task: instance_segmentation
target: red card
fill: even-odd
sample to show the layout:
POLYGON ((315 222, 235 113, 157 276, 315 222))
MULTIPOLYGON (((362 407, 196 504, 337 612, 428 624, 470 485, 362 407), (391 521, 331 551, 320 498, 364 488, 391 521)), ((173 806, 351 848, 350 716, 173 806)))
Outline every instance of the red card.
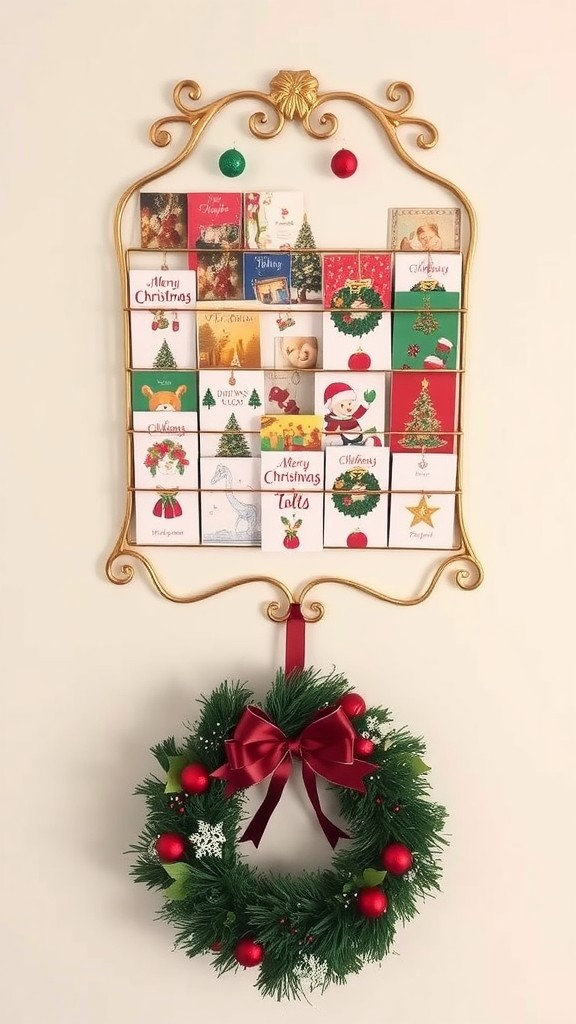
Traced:
MULTIPOLYGON (((188 193, 188 248, 205 250, 238 249, 242 243, 242 193, 188 193)), ((197 264, 197 253, 192 251, 189 255, 189 268, 196 269, 197 264)))
POLYGON ((366 287, 370 287, 382 298, 382 308, 390 308, 391 290, 391 255, 387 253, 373 253, 369 254, 346 253, 342 254, 325 255, 323 261, 323 304, 326 309, 331 308, 333 295, 346 286, 348 281, 366 281, 366 287))
POLYGON ((417 452, 422 450, 432 453, 453 453, 456 449, 455 429, 457 401, 457 373, 436 371, 432 373, 400 372, 392 373, 390 426, 391 436, 390 443, 392 452, 417 452))

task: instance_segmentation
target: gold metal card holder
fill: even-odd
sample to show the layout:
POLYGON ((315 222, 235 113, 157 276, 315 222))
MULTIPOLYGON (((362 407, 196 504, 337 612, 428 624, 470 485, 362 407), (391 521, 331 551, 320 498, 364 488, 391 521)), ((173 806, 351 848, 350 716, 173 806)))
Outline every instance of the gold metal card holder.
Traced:
POLYGON ((419 129, 415 146, 425 151, 435 147, 439 134, 433 124, 409 113, 414 101, 413 89, 405 82, 394 82, 387 88, 386 97, 393 109, 351 92, 318 93, 319 83, 309 71, 291 71, 283 70, 272 79, 269 92, 246 90, 230 93, 203 106, 196 106, 202 93, 197 83, 188 80, 177 83, 173 91, 173 99, 177 112, 155 121, 149 132, 151 142, 162 149, 172 145, 171 126, 188 125, 189 131, 185 143, 172 159, 138 179, 125 190, 117 204, 114 221, 114 237, 122 294, 125 364, 126 416, 126 465, 127 485, 125 514, 118 539, 106 562, 107 578, 115 584, 126 584, 135 577, 134 567, 126 558, 142 566, 158 593, 174 603, 192 604, 228 590, 252 583, 269 584, 277 593, 277 599, 268 603, 265 614, 274 622, 287 622, 293 605, 300 605, 304 621, 317 622, 324 616, 324 605, 313 597, 313 592, 327 584, 343 585, 395 605, 410 606, 423 602, 432 592, 443 574, 453 568, 453 580, 463 590, 475 590, 483 580, 483 570, 468 538, 462 509, 463 403, 467 337, 467 309, 470 269, 475 248, 477 229, 475 213, 469 199, 458 186, 423 166, 409 154, 399 138, 399 130, 409 126, 419 129), (442 557, 419 592, 411 596, 393 596, 359 581, 336 576, 319 576, 304 582, 295 593, 281 580, 267 575, 247 575, 228 580, 196 593, 176 594, 164 584, 150 558, 129 539, 135 495, 131 424, 129 267, 130 253, 138 250, 123 247, 123 222, 129 200, 146 185, 179 166, 194 150, 203 132, 222 109, 235 101, 249 99, 264 107, 249 117, 249 129, 256 138, 269 140, 279 135, 287 121, 299 121, 310 138, 318 140, 331 138, 339 128, 335 114, 323 110, 326 104, 335 101, 349 101, 365 109, 379 125, 397 156, 411 170, 445 188, 465 211, 468 219, 469 241, 463 255, 463 276, 461 310, 461 364, 457 377, 459 384, 458 419, 454 433, 457 437, 457 473, 455 491, 455 516, 460 545, 442 557))

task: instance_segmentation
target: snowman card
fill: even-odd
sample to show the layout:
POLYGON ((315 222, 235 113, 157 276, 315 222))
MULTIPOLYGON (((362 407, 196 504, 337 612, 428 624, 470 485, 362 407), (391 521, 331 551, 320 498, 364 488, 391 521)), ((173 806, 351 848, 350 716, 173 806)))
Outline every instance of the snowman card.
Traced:
POLYGON ((145 431, 152 435, 163 433, 179 436, 186 431, 196 431, 198 427, 197 400, 197 373, 188 371, 170 370, 140 371, 136 370, 131 372, 131 385, 134 431, 145 431))
POLYGON ((304 197, 301 191, 263 191, 261 192, 249 192, 244 195, 244 217, 245 245, 248 250, 289 250, 295 247, 304 216, 304 197))
POLYGON ((261 474, 262 500, 262 536, 261 545, 263 550, 292 552, 321 550, 323 545, 323 513, 324 457, 323 451, 263 451, 261 457, 261 474))
POLYGON ((433 373, 413 373, 398 371, 392 373, 390 424, 392 452, 425 451, 450 454, 456 451, 457 374, 444 371, 433 373))
POLYGON ((164 488, 159 486, 153 490, 135 491, 135 544, 140 545, 199 545, 199 535, 198 492, 181 491, 176 487, 164 488))
POLYGON ((322 365, 322 312, 302 308, 283 312, 265 312, 260 314, 260 333, 262 357, 262 365, 268 368, 303 370, 310 371, 322 365))
POLYGON ((367 254, 345 254, 325 255, 323 259, 323 292, 324 308, 331 311, 324 316, 323 335, 324 349, 323 366, 330 369, 364 371, 370 369, 381 370, 390 369, 390 346, 391 326, 390 313, 383 311, 390 309, 391 291, 391 255, 387 253, 367 254))
POLYGON ((324 445, 365 446, 382 447, 385 424, 385 373, 330 373, 322 372, 315 375, 315 413, 323 417, 324 425, 324 445))
POLYGON ((260 460, 255 458, 201 458, 200 463, 201 495, 201 523, 202 543, 206 545, 258 546, 260 542, 260 460))
POLYGON ((289 415, 310 414, 314 413, 314 375, 310 373, 301 373, 296 370, 271 370, 264 373, 265 396, 264 409, 265 413, 280 415, 285 414, 289 415))
POLYGON ((325 477, 326 485, 324 523, 324 547, 358 548, 387 546, 388 522, 388 494, 379 492, 388 490, 389 467, 389 449, 368 447, 329 447, 325 454, 325 477))
POLYGON ((166 370, 196 367, 196 334, 195 313, 157 310, 131 311, 130 316, 132 367, 166 370))
POLYGON ((259 456, 260 440, 260 418, 264 408, 264 371, 230 369, 228 370, 199 370, 200 450, 201 456, 254 457, 259 456))
POLYGON ((152 270, 129 270, 129 285, 130 305, 131 309, 153 309, 180 310, 193 309, 196 301, 196 273, 190 270, 150 269, 152 270))

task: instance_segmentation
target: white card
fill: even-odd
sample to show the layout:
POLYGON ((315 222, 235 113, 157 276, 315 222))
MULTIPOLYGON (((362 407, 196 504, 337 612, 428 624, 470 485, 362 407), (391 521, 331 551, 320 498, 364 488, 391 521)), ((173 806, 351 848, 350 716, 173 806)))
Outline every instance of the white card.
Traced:
POLYGON ((262 191, 245 193, 245 239, 247 249, 274 250, 285 250, 294 248, 304 217, 304 197, 302 192, 294 191, 262 191))
POLYGON ((279 415, 284 414, 288 415, 309 414, 314 414, 314 373, 301 373, 295 370, 274 370, 265 372, 264 376, 265 384, 265 413, 279 415))
POLYGON ((167 270, 153 269, 151 270, 130 270, 129 275, 130 299, 130 307, 134 309, 153 309, 178 310, 193 309, 196 301, 196 271, 175 269, 167 270))
POLYGON ((194 432, 176 436, 172 433, 144 433, 134 432, 133 437, 134 478, 136 488, 198 488, 198 436, 194 432))
POLYGON ((407 292, 427 281, 431 289, 434 283, 440 286, 442 290, 460 293, 462 280, 462 253, 407 253, 399 252, 394 255, 394 292, 407 292))
POLYGON ((325 501, 324 528, 324 547, 387 547, 388 521, 388 494, 365 493, 388 490, 389 468, 389 448, 363 447, 359 449, 351 447, 331 447, 326 450, 325 482, 326 488, 325 501))
POLYGON ((397 494, 391 494, 389 542, 390 547, 403 547, 449 549, 454 548, 454 526, 455 498, 454 494, 397 494))
POLYGON ((315 374, 315 413, 324 417, 324 429, 323 442, 326 446, 335 445, 363 445, 383 447, 383 432, 385 428, 385 388, 386 382, 384 373, 330 373, 323 372, 315 374))
POLYGON ((391 368, 391 313, 385 311, 380 314, 381 319, 374 329, 358 338, 342 332, 337 327, 330 312, 325 312, 323 328, 323 368, 344 371, 386 370, 391 368))
POLYGON ((202 458, 200 462, 202 543, 206 545, 259 545, 261 533, 260 526, 260 458, 202 458))
POLYGON ((428 488, 436 488, 442 491, 454 490, 456 481, 457 459, 456 454, 431 454, 427 449, 419 453, 394 453, 392 457, 392 480, 391 489, 421 490, 428 488))
POLYGON ((312 370, 322 366, 322 311, 316 311, 295 309, 277 313, 267 312, 260 314, 260 336, 262 359, 262 365, 267 368, 303 370, 312 370))
POLYGON ((270 551, 317 551, 323 548, 323 512, 324 456, 322 452, 311 451, 301 455, 290 452, 261 452, 261 486, 267 493, 262 493, 262 549, 270 551))
POLYGON ((199 370, 200 456, 237 457, 258 457, 260 449, 260 420, 264 410, 264 371, 227 369, 229 370, 199 370))
POLYGON ((132 367, 165 370, 196 368, 196 338, 195 313, 174 311, 150 310, 130 313, 131 335, 132 367))
POLYGON ((181 491, 173 488, 169 490, 135 491, 135 522, 136 544, 169 545, 198 545, 199 538, 198 493, 181 491))

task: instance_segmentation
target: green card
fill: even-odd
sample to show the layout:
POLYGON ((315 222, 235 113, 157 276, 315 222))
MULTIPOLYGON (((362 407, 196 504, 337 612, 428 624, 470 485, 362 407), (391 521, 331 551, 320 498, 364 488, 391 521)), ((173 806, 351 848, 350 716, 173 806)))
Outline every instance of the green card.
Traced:
POLYGON ((459 313, 454 311, 460 307, 460 296, 457 292, 412 290, 414 291, 396 293, 393 318, 393 346, 392 369, 410 369, 421 370, 446 369, 453 370, 459 367, 459 313), (404 309, 408 312, 397 312, 404 309))

